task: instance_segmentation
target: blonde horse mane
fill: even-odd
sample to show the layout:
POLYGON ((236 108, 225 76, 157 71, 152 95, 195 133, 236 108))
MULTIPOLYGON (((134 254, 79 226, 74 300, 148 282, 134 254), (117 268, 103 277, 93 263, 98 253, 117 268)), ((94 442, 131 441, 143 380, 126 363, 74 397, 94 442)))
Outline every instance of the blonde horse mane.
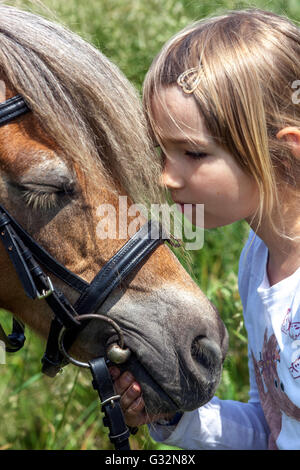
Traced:
POLYGON ((148 136, 147 125, 137 92, 116 66, 97 49, 63 26, 39 16, 1 3, 0 8, 0 68, 11 86, 24 97, 46 134, 59 146, 66 161, 71 167, 78 166, 83 170, 87 178, 93 178, 91 162, 96 163, 110 189, 122 188, 134 202, 164 202, 164 192, 159 186, 159 178, 161 171, 161 164, 148 136))

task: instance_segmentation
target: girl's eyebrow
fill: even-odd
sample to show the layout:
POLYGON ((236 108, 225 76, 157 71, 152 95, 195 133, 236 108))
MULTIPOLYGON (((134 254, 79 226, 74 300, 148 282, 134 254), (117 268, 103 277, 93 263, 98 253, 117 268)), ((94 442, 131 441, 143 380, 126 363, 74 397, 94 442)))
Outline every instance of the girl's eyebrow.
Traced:
POLYGON ((209 145, 209 141, 205 140, 197 139, 199 138, 188 139, 172 137, 165 139, 167 141, 173 144, 178 144, 178 145, 182 144, 183 145, 188 144, 192 144, 196 145, 200 147, 206 147, 209 145))

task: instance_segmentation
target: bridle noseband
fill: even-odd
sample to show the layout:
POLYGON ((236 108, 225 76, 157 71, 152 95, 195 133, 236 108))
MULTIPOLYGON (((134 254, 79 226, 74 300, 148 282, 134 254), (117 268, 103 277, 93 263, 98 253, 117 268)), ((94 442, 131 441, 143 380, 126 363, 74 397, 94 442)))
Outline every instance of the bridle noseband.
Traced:
MULTIPOLYGON (((155 233, 159 230, 160 236, 152 238, 154 221, 149 221, 103 266, 90 283, 79 277, 57 261, 24 230, 2 205, 0 205, 0 238, 13 264, 27 296, 33 299, 45 300, 54 314, 51 324, 45 352, 42 361, 42 371, 49 376, 54 377, 69 361, 70 357, 66 352, 70 347, 79 333, 86 324, 82 316, 86 314, 86 320, 90 319, 108 297, 113 290, 121 284, 124 279, 146 260, 153 251, 166 240, 170 241, 169 237, 163 237, 160 225, 155 233), (41 266, 81 294, 73 306, 63 293, 53 285, 49 276, 45 274, 41 266), (62 331, 68 333, 62 344, 62 331)), ((106 356, 92 360, 86 363, 91 370, 93 377, 93 386, 98 391, 105 415, 104 424, 110 428, 110 439, 118 450, 126 450, 130 448, 128 443, 129 431, 125 424, 119 401, 120 396, 116 396, 107 366, 110 362, 106 356)), ((31 111, 21 95, 17 95, 0 104, 0 127, 27 113, 31 111)), ((25 340, 23 323, 14 318, 12 333, 7 336, 0 324, 0 337, 5 343, 7 352, 15 352, 23 346, 25 340)))

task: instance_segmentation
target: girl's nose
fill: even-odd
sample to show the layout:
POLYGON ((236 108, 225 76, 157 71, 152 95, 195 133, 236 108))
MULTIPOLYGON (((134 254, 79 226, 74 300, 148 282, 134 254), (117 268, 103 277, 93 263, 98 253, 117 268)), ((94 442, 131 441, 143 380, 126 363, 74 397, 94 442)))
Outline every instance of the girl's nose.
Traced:
POLYGON ((183 187, 184 183, 183 179, 179 172, 173 167, 168 163, 166 163, 162 174, 162 183, 169 188, 175 189, 179 189, 183 187))

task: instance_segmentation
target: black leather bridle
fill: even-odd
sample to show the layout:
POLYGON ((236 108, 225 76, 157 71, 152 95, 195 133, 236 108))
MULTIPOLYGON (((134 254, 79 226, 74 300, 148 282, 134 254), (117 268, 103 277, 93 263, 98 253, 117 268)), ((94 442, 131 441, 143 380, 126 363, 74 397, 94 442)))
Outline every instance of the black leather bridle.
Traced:
MULTIPOLYGON (((44 299, 51 309, 54 315, 52 320, 45 353, 42 359, 42 371, 53 378, 69 360, 66 351, 72 344, 86 322, 82 321, 85 315, 89 320, 118 285, 136 268, 141 265, 152 252, 168 238, 163 236, 160 225, 158 228, 160 237, 150 237, 154 232, 158 233, 156 228, 153 232, 154 221, 147 222, 98 272, 90 284, 70 271, 56 260, 25 231, 1 204, 0 207, 0 238, 12 262, 25 291, 26 295, 32 299, 44 299), (63 293, 53 285, 51 279, 43 270, 41 266, 67 284, 80 294, 73 306, 63 293), (69 332, 66 336, 62 348, 62 330, 69 332)), ((101 357, 92 360, 87 363, 91 370, 93 377, 93 385, 99 394, 102 406, 102 410, 105 414, 104 423, 110 430, 110 438, 117 450, 126 450, 130 449, 128 441, 129 431, 125 423, 119 402, 120 396, 115 393, 107 366, 110 362, 107 357, 101 357)), ((0 127, 30 111, 26 103, 21 95, 17 95, 0 104, 0 127)), ((23 346, 25 340, 24 331, 24 325, 14 317, 11 335, 6 335, 0 324, 0 337, 5 343, 7 352, 15 352, 23 346)))

